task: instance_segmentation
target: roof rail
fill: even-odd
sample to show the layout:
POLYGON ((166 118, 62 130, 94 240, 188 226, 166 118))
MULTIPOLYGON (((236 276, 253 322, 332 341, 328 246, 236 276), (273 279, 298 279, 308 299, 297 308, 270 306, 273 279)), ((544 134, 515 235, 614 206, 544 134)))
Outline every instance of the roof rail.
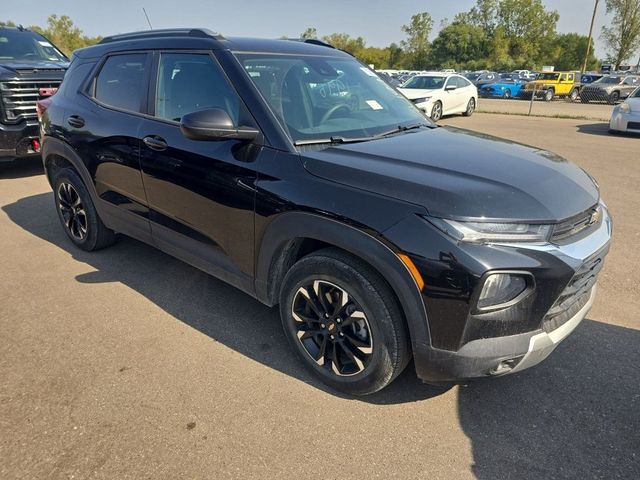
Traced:
POLYGON ((225 39, 222 35, 205 28, 199 28, 193 29, 186 28, 182 29, 159 29, 127 33, 104 37, 98 44, 103 44, 118 41, 165 37, 170 36, 188 36, 204 38, 213 38, 219 40, 225 39))

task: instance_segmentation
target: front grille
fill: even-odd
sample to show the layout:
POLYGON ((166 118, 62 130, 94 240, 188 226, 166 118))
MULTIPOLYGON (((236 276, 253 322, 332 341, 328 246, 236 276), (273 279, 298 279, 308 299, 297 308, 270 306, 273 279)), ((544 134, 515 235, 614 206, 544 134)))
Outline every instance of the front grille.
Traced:
POLYGON ((572 279, 543 319, 542 325, 542 329, 547 332, 551 332, 565 323, 577 313, 589 300, 593 287, 597 281, 597 277, 604 264, 604 258, 607 252, 605 249, 593 255, 577 270, 572 279))
POLYGON ((558 224, 554 225, 551 241, 556 242, 564 241, 582 232, 589 227, 595 226, 601 219, 601 212, 598 206, 596 206, 558 224))
POLYGON ((629 129, 636 130, 640 130, 640 122, 628 122, 627 127, 629 129))
POLYGON ((60 84, 60 80, 14 80, 10 81, 0 82, 0 97, 2 104, 1 110, 4 118, 7 122, 18 122, 22 120, 29 120, 37 118, 36 107, 36 101, 40 100, 46 97, 40 95, 40 89, 47 88, 47 89, 58 88, 60 84))

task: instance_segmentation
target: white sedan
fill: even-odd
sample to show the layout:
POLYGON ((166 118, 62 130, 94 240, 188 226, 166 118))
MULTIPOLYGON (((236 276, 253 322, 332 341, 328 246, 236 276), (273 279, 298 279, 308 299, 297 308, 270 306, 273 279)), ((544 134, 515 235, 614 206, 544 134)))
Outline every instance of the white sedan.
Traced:
POLYGON ((477 107, 478 101, 478 90, 468 79, 456 74, 428 73, 414 76, 399 87, 399 91, 436 122, 444 115, 462 114, 466 116, 471 116, 477 107))
POLYGON ((622 103, 614 107, 610 123, 609 130, 612 133, 626 132, 633 133, 640 133, 640 86, 622 103))

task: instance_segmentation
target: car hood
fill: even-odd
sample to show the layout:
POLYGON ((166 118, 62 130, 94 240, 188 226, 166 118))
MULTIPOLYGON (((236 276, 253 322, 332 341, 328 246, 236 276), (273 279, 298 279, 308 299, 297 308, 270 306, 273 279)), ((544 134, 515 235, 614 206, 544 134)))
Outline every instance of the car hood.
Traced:
POLYGON ((556 222, 580 213, 596 204, 600 193, 591 178, 579 167, 550 152, 466 130, 449 127, 417 131, 373 141, 335 146, 318 151, 304 152, 302 158, 306 169, 314 175, 336 182, 423 206, 433 216, 462 219, 491 219, 509 221, 523 221, 556 222))
POLYGON ((439 90, 437 89, 415 89, 399 88, 398 90, 407 98, 411 100, 419 98, 422 98, 435 95, 439 90))
POLYGON ((66 62, 44 61, 30 61, 8 60, 1 60, 0 68, 3 68, 12 72, 20 72, 26 70, 66 70, 69 64, 66 62))

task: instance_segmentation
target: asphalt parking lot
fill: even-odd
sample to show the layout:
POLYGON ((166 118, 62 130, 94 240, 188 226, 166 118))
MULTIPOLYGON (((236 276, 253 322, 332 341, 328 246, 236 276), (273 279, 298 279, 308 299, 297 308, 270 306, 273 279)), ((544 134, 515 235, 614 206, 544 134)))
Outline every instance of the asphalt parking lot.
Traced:
POLYGON ((601 278, 598 299, 587 320, 541 365, 517 375, 448 388, 423 386, 409 369, 385 391, 363 399, 341 397, 321 386, 296 362, 283 337, 277 313, 231 287, 132 239, 122 238, 113 248, 90 254, 74 249, 57 223, 52 196, 37 160, 0 167, 0 479, 284 478, 515 479, 640 479, 640 287, 638 282, 640 230, 640 138, 608 135, 605 122, 480 114, 469 118, 449 118, 442 122, 531 144, 560 154, 584 167, 597 179, 616 222, 613 247, 601 278))

